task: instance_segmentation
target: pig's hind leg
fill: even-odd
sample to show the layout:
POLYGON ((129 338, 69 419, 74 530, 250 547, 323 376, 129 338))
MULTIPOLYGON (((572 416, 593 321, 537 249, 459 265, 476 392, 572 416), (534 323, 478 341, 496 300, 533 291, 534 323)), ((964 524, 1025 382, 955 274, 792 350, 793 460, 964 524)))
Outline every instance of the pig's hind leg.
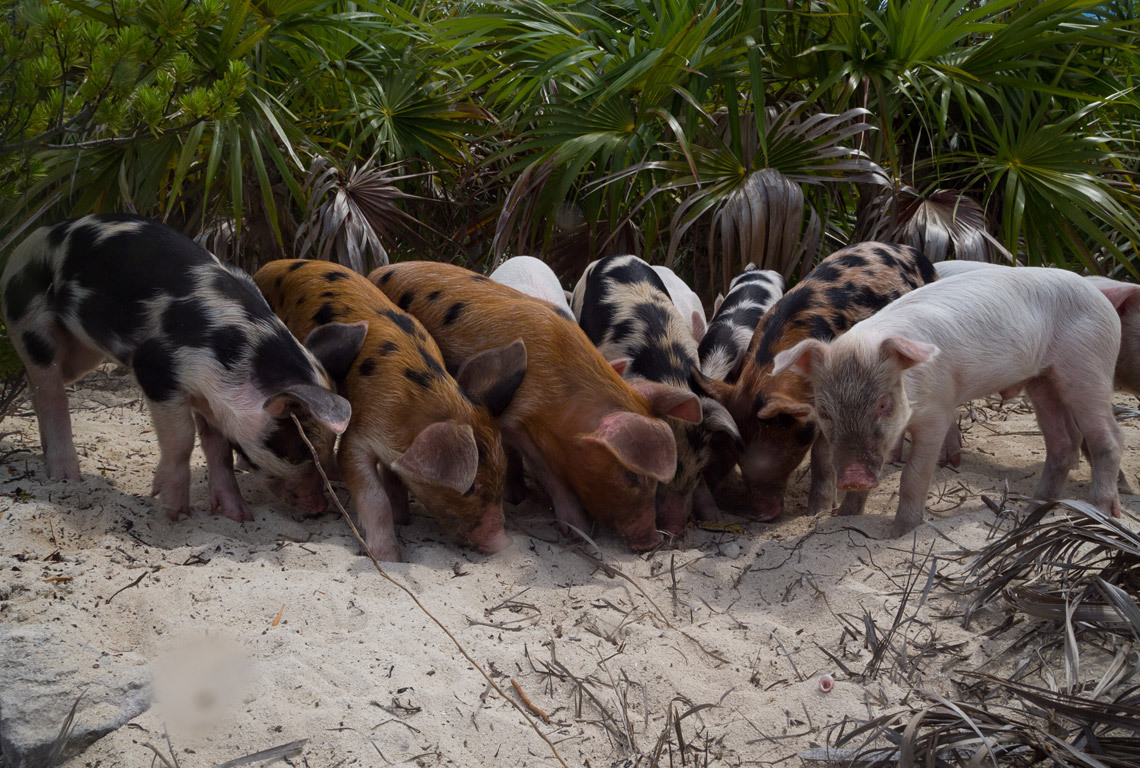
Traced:
POLYGON ((1117 482, 1121 455, 1122 433, 1111 412, 1111 371, 1101 371, 1092 366, 1067 366, 1052 370, 1032 383, 1031 398, 1046 440, 1047 458, 1038 493, 1044 499, 1059 498, 1069 469, 1075 461, 1082 437, 1087 445, 1092 475, 1089 500, 1102 511, 1119 516, 1120 510, 1117 482), (1065 453, 1057 457, 1057 465, 1051 464, 1050 435, 1041 414, 1058 423, 1049 425, 1055 433, 1054 441, 1064 440, 1065 453))
POLYGON ((17 328, 12 328, 10 336, 13 344, 25 364, 33 408, 36 413, 49 479, 80 481, 79 463, 74 444, 66 385, 88 372, 104 359, 102 352, 88 347, 62 328, 45 327, 46 314, 32 319, 45 321, 32 323, 25 321, 17 328))

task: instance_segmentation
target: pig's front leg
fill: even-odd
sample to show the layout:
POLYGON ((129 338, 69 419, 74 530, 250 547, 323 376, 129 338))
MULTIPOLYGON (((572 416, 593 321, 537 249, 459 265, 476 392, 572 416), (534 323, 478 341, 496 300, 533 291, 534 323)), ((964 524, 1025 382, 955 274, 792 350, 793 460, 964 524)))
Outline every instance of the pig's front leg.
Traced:
POLYGON ((1036 418, 1043 435, 1046 449, 1046 460, 1036 492, 1037 498, 1046 501, 1060 498, 1066 478, 1071 468, 1077 460, 1081 436, 1074 419, 1053 381, 1043 377, 1029 381, 1026 385, 1026 391, 1033 405, 1036 418))
POLYGON ((926 498, 947 430, 953 418, 953 409, 948 413, 933 415, 920 421, 913 420, 909 427, 912 441, 911 455, 902 472, 899 495, 899 503, 893 526, 893 536, 900 536, 918 527, 923 521, 926 498))
POLYGON ((723 517, 712 492, 706 480, 702 478, 696 487, 693 498, 693 512, 696 519, 705 522, 721 522, 723 517))
POLYGON ((395 531, 392 506, 381 478, 377 457, 366 447, 349 438, 339 452, 339 464, 352 497, 368 549, 377 560, 399 562, 401 558, 395 531))
POLYGON ((237 483, 233 468, 233 450, 229 442, 218 429, 211 425, 202 414, 196 412, 194 416, 207 464, 207 472, 211 510, 213 514, 220 512, 230 519, 240 522, 255 520, 253 515, 244 501, 237 483))
POLYGON ((29 363, 26 368, 32 402, 37 418, 49 478, 55 480, 66 480, 77 481, 81 480, 78 458, 74 446, 68 399, 63 378, 58 364, 45 368, 29 363))
POLYGON ((382 482, 392 508, 392 514, 394 522, 399 525, 405 525, 411 522, 411 517, 409 506, 408 490, 398 475, 394 471, 382 466, 380 470, 382 482))
POLYGON ((152 487, 152 496, 159 496, 164 510, 171 521, 176 521, 185 516, 190 516, 189 494, 190 478, 190 459, 195 440, 195 426, 190 406, 182 399, 162 402, 146 399, 161 452, 152 487))
POLYGON ((569 538, 578 536, 570 526, 574 527, 583 532, 589 532, 591 525, 576 494, 563 479, 551 470, 535 444, 526 434, 513 429, 508 433, 504 431, 504 437, 511 441, 512 445, 526 461, 526 467, 535 483, 549 494, 561 534, 569 538))
POLYGON ((830 444, 817 426, 816 437, 811 447, 810 466, 811 473, 808 506, 808 515, 830 514, 834 506, 836 491, 836 474, 830 444))

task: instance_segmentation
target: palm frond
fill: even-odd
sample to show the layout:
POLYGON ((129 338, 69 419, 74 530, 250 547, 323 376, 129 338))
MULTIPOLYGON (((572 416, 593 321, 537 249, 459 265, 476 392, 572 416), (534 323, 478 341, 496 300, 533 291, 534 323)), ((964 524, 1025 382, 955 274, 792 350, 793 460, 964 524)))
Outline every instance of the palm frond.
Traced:
POLYGON ((991 233, 985 212, 980 204, 964 192, 957 190, 938 189, 925 195, 909 185, 883 190, 872 202, 861 210, 856 229, 857 240, 903 243, 916 247, 934 262, 950 258, 992 262, 997 261, 1012 262, 1012 256, 991 233))

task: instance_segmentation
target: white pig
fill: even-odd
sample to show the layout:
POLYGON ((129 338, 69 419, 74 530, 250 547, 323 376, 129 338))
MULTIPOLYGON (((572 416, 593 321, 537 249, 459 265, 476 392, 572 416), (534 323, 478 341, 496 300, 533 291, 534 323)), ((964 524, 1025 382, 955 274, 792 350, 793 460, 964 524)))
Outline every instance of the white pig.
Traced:
POLYGON ((683 318, 691 324, 691 331, 694 339, 699 343, 707 330, 707 319, 702 302, 696 293, 668 267, 660 266, 651 267, 658 275, 665 285, 670 299, 680 312, 683 318))
POLYGON ((557 311, 571 321, 576 322, 567 300, 567 295, 554 271, 544 262, 537 258, 529 256, 516 256, 505 261, 489 275, 491 280, 552 304, 557 311))
POLYGON ((1114 366, 1120 342, 1120 323, 1111 303, 1088 280, 1062 270, 1025 267, 995 271, 983 281, 969 274, 941 279, 905 295, 829 344, 810 338, 776 356, 774 373, 792 367, 812 380, 816 411, 832 474, 839 470, 838 487, 848 491, 839 514, 861 514, 867 493, 878 484, 884 457, 905 431, 912 435, 913 451, 902 475, 894 532, 898 536, 922 524, 925 500, 941 444, 959 404, 996 391, 1006 396, 1026 388, 1046 442, 1046 463, 1035 495, 1042 499, 1058 498, 1083 436, 1089 447, 1092 467, 1091 502, 1104 511, 1121 514, 1115 482, 1121 454, 1121 433, 1110 409, 1114 366))

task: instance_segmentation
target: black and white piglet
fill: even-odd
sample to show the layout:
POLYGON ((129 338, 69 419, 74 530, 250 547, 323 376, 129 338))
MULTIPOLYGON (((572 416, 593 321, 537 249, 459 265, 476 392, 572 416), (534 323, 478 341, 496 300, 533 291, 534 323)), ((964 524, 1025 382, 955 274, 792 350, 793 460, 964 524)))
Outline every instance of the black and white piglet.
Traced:
MULTIPOLYGON (((589 265, 574 290, 572 308, 587 336, 625 378, 639 378, 693 391, 700 399, 702 418, 696 425, 673 418, 668 419, 677 443, 677 472, 658 498, 657 527, 678 536, 684 532, 708 457, 710 435, 723 432, 738 442, 740 434, 726 408, 705 394, 701 386, 696 343, 691 332, 690 322, 672 302, 665 284, 650 265, 633 255, 609 256, 589 265)), ((717 519, 719 513, 708 492, 698 494, 698 515, 704 519, 717 519)))
POLYGON ((150 411, 161 454, 152 489, 172 521, 189 514, 190 459, 197 427, 207 462, 211 508, 235 520, 253 520, 232 473, 234 448, 267 479, 270 490, 307 512, 322 512, 327 503, 315 465, 290 416, 295 412, 321 456, 330 456, 336 435, 345 429, 351 414, 348 401, 331 392, 331 381, 318 359, 352 359, 364 335, 357 328, 336 324, 316 332, 307 340, 313 353, 298 343, 272 312, 249 277, 163 224, 134 215, 92 215, 38 229, 14 250, 0 278, 4 319, 13 343, 25 363, 50 478, 80 480, 80 470, 72 436, 65 386, 110 357, 133 371, 150 411))
POLYGON ((762 270, 750 262, 742 273, 733 278, 727 295, 722 297, 718 295, 712 319, 698 349, 702 373, 711 378, 726 381, 734 381, 738 372, 738 364, 748 347, 754 332, 766 311, 782 297, 785 283, 778 271, 762 270))

